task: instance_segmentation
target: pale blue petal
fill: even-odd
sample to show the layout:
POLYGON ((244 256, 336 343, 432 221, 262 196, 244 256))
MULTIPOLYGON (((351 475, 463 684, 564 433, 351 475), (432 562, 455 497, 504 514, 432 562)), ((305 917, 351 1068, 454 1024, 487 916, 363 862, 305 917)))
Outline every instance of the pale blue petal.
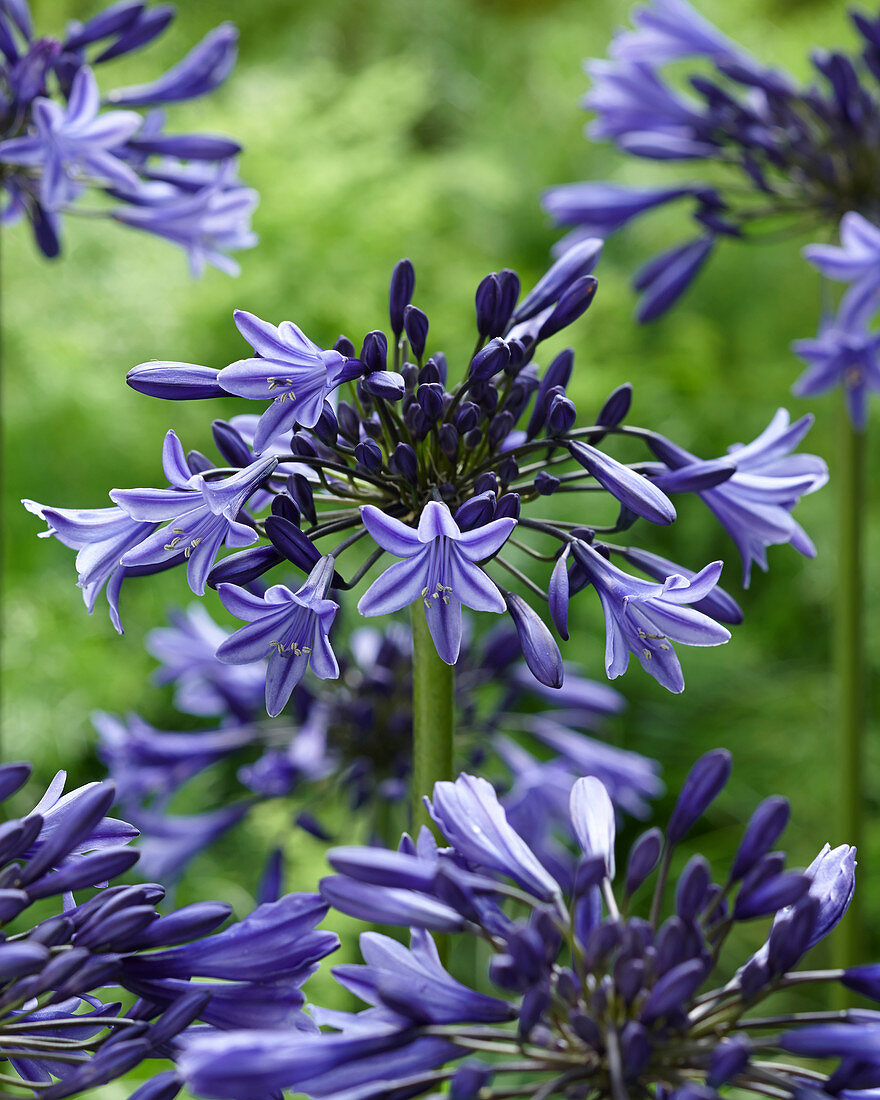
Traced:
POLYGON ((384 614, 399 610, 417 600, 421 599, 428 580, 430 547, 424 547, 420 553, 394 564, 375 580, 358 602, 358 611, 365 616, 372 616, 384 614))

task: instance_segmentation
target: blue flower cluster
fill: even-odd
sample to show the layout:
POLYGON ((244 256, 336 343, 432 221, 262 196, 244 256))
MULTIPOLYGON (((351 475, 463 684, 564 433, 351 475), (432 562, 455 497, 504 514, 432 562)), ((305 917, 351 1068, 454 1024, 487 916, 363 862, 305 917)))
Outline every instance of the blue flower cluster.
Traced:
POLYGON ((613 38, 607 59, 587 61, 585 68, 593 83, 583 105, 596 115, 587 132, 592 138, 612 140, 622 152, 647 160, 712 168, 709 179, 685 182, 673 179, 659 187, 634 187, 605 182, 585 182, 548 190, 543 203, 558 225, 575 227, 567 242, 612 234, 637 216, 679 201, 690 204, 697 235, 652 258, 634 275, 634 287, 642 294, 636 316, 648 322, 668 310, 688 287, 721 239, 752 239, 784 229, 813 230, 817 224, 834 225, 851 210, 877 221, 880 216, 880 122, 880 20, 855 12, 851 16, 860 39, 857 53, 815 50, 810 58, 816 79, 805 85, 780 69, 764 65, 708 22, 685 0, 649 0, 633 9, 633 29, 623 29, 613 38), (689 70, 675 64, 686 59, 700 64, 689 70))
MULTIPOLYGON (((176 703, 183 712, 215 718, 212 728, 187 732, 158 730, 134 713, 124 719, 100 712, 93 717, 100 738, 99 753, 115 783, 123 812, 141 830, 141 872, 165 881, 176 878, 199 853, 263 802, 277 798, 298 809, 294 823, 320 838, 329 839, 327 819, 335 820, 342 792, 350 812, 366 815, 372 836, 381 844, 393 844, 405 823, 412 755, 412 637, 401 623, 381 633, 368 627, 354 631, 341 660, 341 676, 330 690, 315 691, 302 682, 293 692, 286 716, 273 720, 261 715, 266 662, 243 666, 224 664, 214 654, 228 636, 198 604, 147 636, 148 647, 162 661, 157 680, 176 685, 176 703), (174 813, 174 806, 191 779, 235 768, 240 790, 222 805, 193 814, 174 813)), ((503 626, 467 647, 456 676, 457 736, 460 758, 471 766, 492 767, 512 821, 562 876, 571 871, 571 856, 555 834, 568 831, 567 798, 578 775, 600 776, 620 811, 640 817, 648 816, 649 801, 663 790, 654 761, 593 739, 585 731, 599 729, 605 716, 623 710, 625 700, 612 688, 583 678, 570 666, 562 689, 548 689, 534 680, 523 663, 515 630, 503 626), (530 713, 517 713, 528 702, 530 713)), ((214 780, 211 787, 229 792, 230 784, 214 780)))
POLYGON ((9 0, 0 7, 0 183, 5 199, 0 219, 5 225, 26 218, 31 224, 39 251, 49 258, 59 255, 63 214, 106 216, 120 223, 165 238, 185 250, 193 275, 199 275, 208 263, 229 274, 238 274, 238 265, 227 253, 255 245, 257 241, 248 224, 258 196, 236 180, 235 159, 241 147, 229 138, 200 133, 178 134, 165 132, 164 106, 208 94, 226 79, 236 60, 237 30, 228 23, 215 28, 176 65, 149 83, 112 90, 102 96, 93 70, 102 63, 144 47, 162 34, 174 18, 174 8, 167 4, 148 5, 140 0, 119 0, 84 23, 71 22, 61 38, 35 37, 27 0, 9 0), (80 204, 86 195, 116 200, 88 208, 80 204), (150 108, 145 115, 131 108, 150 108))
POLYGON ((405 835, 398 850, 348 847, 330 851, 336 875, 322 881, 322 894, 335 908, 364 920, 411 928, 410 947, 372 930, 361 934, 362 965, 339 965, 333 973, 340 984, 370 1007, 356 1013, 310 1008, 323 1033, 278 1035, 256 1029, 184 1039, 180 1070, 192 1092, 218 1100, 257 1100, 288 1087, 318 1098, 414 1097, 447 1089, 458 1100, 551 1096, 612 1098, 659 1095, 675 1100, 714 1100, 728 1084, 740 1094, 806 1098, 837 1096, 869 1099, 878 1083, 878 1013, 865 1010, 768 1014, 767 1000, 792 988, 837 981, 876 1001, 880 996, 877 966, 821 971, 797 970, 802 959, 843 917, 854 891, 855 849, 824 847, 805 871, 785 870, 785 854, 774 849, 790 815, 786 800, 772 796, 755 809, 730 867, 717 880, 705 858, 696 854, 680 869, 671 902, 665 896, 676 848, 723 787, 730 773, 730 754, 718 749, 699 759, 686 780, 664 832, 653 827, 634 841, 621 874, 616 871, 614 811, 608 793, 597 778, 580 778, 570 794, 571 827, 579 842, 580 859, 573 885, 564 888, 507 818, 490 783, 468 774, 436 785, 428 808, 445 846, 425 827, 415 842, 405 835), (489 956, 488 986, 470 972, 465 984, 451 974, 431 933, 477 939, 489 956), (762 946, 732 971, 719 961, 732 929, 759 918, 773 918, 762 946))
MULTIPOLYGON (((0 1053, 5 1069, 0 1075, 4 1096, 12 1086, 54 1100, 91 1089, 121 1076, 147 1058, 175 1058, 179 1037, 250 1026, 290 1029, 315 1027, 303 1011, 302 985, 319 960, 337 948, 336 935, 315 928, 328 908, 316 894, 300 894, 266 900, 244 919, 217 932, 231 913, 228 904, 204 901, 162 915, 157 908, 165 891, 155 883, 129 886, 107 884, 133 866, 140 853, 129 846, 138 831, 125 822, 105 816, 115 797, 112 783, 93 783, 64 794, 65 774, 60 772, 36 806, 23 817, 8 816, 0 827, 0 1053)), ((0 765, 0 801, 5 805, 30 776, 30 764, 0 765)), ((139 1090, 144 1096, 172 1098, 181 1086, 175 1070, 160 1073, 139 1090)))
POLYGON ((262 413, 213 422, 215 444, 228 466, 217 466, 200 452, 187 452, 173 431, 165 439, 162 460, 168 487, 113 490, 111 509, 61 509, 25 502, 62 542, 78 550, 79 582, 90 610, 104 585, 117 629, 119 587, 127 575, 185 565, 190 586, 198 595, 215 586, 225 607, 245 624, 217 647, 221 661, 245 665, 266 659, 266 703, 270 716, 278 715, 307 670, 326 680, 339 674, 328 636, 340 605, 329 595, 352 589, 386 553, 398 560, 373 581, 357 605, 364 616, 384 615, 412 604, 422 607, 439 657, 454 665, 462 647, 462 606, 511 617, 530 671, 545 685, 559 687, 563 678, 562 657, 550 627, 521 595, 502 586, 489 571, 504 570, 523 591, 546 602, 556 633, 566 640, 569 598, 587 587, 601 600, 607 631, 605 667, 610 678, 625 672, 632 654, 663 687, 679 693, 685 684, 674 643, 714 647, 729 638, 725 624, 740 621, 739 608, 717 585, 721 562, 694 571, 641 549, 610 541, 640 519, 666 526, 677 516, 668 493, 699 494, 738 543, 747 576, 752 561, 766 567, 765 547, 786 542, 811 555, 811 542, 790 514, 800 498, 825 483, 825 464, 813 456, 789 453, 809 428, 809 417, 791 425, 782 409, 759 439, 706 462, 651 431, 623 424, 632 400, 629 384, 616 388, 590 426, 576 427, 577 411, 567 391, 575 361, 565 349, 541 372, 533 358, 540 344, 581 316, 594 298, 601 241, 589 238, 568 251, 520 301, 520 280, 510 269, 488 275, 476 290, 477 345, 457 383, 442 351, 427 355, 428 317, 411 302, 416 277, 407 259, 395 266, 389 296, 391 340, 379 329, 366 334, 359 352, 345 336, 323 350, 288 320, 277 326, 238 310, 235 323, 255 354, 219 369, 187 363, 151 362, 132 369, 127 380, 136 390, 165 399, 207 399, 233 394, 263 404, 262 413), (657 459, 626 464, 598 447, 606 438, 646 444, 657 459), (289 561, 308 575, 300 586, 251 587, 270 570, 289 561), (543 586, 521 570, 517 553, 552 562, 543 586), (550 497, 578 494, 574 518, 562 520, 550 497), (338 570, 341 556, 364 546, 370 546, 345 578, 338 570), (605 515, 582 512, 585 501, 594 501, 605 515), (238 552, 217 561, 222 545, 238 552), (615 558, 650 578, 631 575, 615 558))

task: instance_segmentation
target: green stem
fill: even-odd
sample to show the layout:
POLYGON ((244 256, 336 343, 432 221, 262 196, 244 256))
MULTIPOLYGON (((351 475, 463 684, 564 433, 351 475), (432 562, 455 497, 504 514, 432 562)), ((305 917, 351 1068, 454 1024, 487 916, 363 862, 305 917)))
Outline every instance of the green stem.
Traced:
POLYGON ((438 655, 429 631, 422 601, 412 604, 411 615, 413 642, 413 748, 412 803, 413 833, 417 833, 420 826, 429 823, 422 799, 425 794, 430 795, 434 782, 453 778, 453 752, 455 721, 454 694, 454 666, 447 665, 438 655))
MULTIPOLYGON (((839 841, 861 848, 863 839, 864 790, 863 785, 865 708, 864 704, 863 571, 863 521, 865 502, 865 460, 864 435, 853 428, 842 402, 837 455, 837 493, 839 505, 838 585, 836 612, 835 659, 837 686, 837 715, 841 769, 841 816, 839 841)), ((837 964, 844 968, 862 961, 860 948, 863 932, 857 891, 846 917, 839 928, 835 947, 837 964)))

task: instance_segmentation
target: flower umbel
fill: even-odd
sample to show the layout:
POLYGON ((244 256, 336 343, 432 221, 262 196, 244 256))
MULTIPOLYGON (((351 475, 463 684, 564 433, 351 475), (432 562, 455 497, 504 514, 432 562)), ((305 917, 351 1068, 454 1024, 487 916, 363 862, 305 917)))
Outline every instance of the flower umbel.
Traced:
POLYGON ((746 829, 732 867, 716 881, 704 857, 695 855, 683 867, 669 902, 666 887, 674 849, 723 788, 730 771, 730 754, 718 749, 697 761, 684 785, 665 833, 654 827, 635 840, 619 876, 615 868, 615 820, 610 800, 598 779, 580 779, 572 789, 569 816, 582 853, 573 890, 563 890, 507 819, 490 784, 470 775, 437 784, 429 807, 444 847, 425 829, 416 844, 405 835, 397 852, 373 848, 339 848, 328 856, 337 874, 322 883, 322 893, 335 907, 364 920, 411 926, 411 947, 369 930, 360 937, 364 965, 337 967, 336 980, 371 1007, 357 1014, 312 1010, 324 1033, 294 1034, 270 1049, 270 1037, 257 1030, 240 1031, 223 1050, 212 1038, 184 1038, 183 1075, 195 1093, 220 1100, 257 1097, 286 1086, 319 1097, 434 1094, 448 1081, 453 1094, 493 1097, 588 1096, 618 1100, 641 1093, 710 1098, 728 1084, 741 1094, 826 1095, 865 1085, 879 1033, 875 1012, 772 1013, 772 997, 794 986, 840 981, 876 1000, 880 992, 873 966, 844 971, 798 971, 803 956, 842 919, 852 896, 856 853, 848 845, 824 849, 806 872, 784 870, 784 854, 773 849, 789 818, 785 799, 770 798, 759 806, 746 829), (436 953, 431 930, 479 938, 490 947, 489 992, 455 981, 436 953), (720 950, 740 922, 772 917, 764 947, 731 972, 720 950), (836 1069, 821 1060, 842 1059, 836 1069))

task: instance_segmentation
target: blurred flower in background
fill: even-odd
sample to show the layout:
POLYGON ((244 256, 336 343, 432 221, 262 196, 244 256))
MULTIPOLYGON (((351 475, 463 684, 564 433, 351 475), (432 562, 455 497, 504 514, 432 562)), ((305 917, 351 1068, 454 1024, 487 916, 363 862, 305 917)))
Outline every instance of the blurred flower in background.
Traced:
POLYGON ((215 28, 174 67, 149 83, 112 90, 102 96, 94 70, 102 63, 143 48, 164 32, 176 14, 172 5, 121 0, 83 23, 71 22, 61 38, 36 37, 27 0, 14 0, 0 8, 0 182, 5 198, 0 218, 5 225, 27 218, 41 253, 50 258, 60 254, 63 217, 67 214, 108 218, 174 242, 186 253, 193 276, 200 275, 208 263, 229 274, 238 273, 238 265, 227 253, 254 246, 257 239, 248 225, 258 194, 236 181, 235 159, 242 147, 231 139, 202 133, 182 134, 165 132, 164 105, 204 96, 225 81, 236 61, 238 31, 229 23, 215 28), (146 115, 130 108, 147 108, 146 115))
MULTIPOLYGON (((393 844, 407 820, 412 754, 412 639, 409 627, 393 622, 384 631, 359 627, 339 650, 340 678, 323 689, 300 684, 293 692, 286 713, 270 720, 262 713, 266 662, 241 666, 222 663, 214 654, 228 636, 198 604, 147 636, 148 649, 161 661, 155 680, 175 687, 175 705, 185 713, 216 718, 212 728, 183 732, 156 729, 135 713, 122 718, 98 711, 93 718, 100 739, 98 751, 116 785, 120 806, 141 832, 141 871, 166 881, 180 877, 191 860, 267 800, 283 799, 296 825, 326 841, 337 826, 341 794, 347 811, 357 814, 377 843, 393 844), (196 814, 179 814, 174 807, 194 803, 186 784, 215 768, 212 789, 226 791, 226 801, 196 814), (218 782, 217 767, 235 772, 237 782, 218 782)), ((604 719, 623 710, 624 699, 608 686, 587 679, 570 666, 562 689, 548 689, 536 681, 523 662, 515 628, 500 625, 480 639, 468 638, 457 672, 458 756, 472 766, 491 767, 510 817, 566 882, 573 865, 563 842, 567 834, 567 802, 573 781, 582 773, 601 777, 620 812, 642 818, 649 813, 649 801, 663 791, 656 762, 589 736, 588 731, 601 731, 604 719)))

